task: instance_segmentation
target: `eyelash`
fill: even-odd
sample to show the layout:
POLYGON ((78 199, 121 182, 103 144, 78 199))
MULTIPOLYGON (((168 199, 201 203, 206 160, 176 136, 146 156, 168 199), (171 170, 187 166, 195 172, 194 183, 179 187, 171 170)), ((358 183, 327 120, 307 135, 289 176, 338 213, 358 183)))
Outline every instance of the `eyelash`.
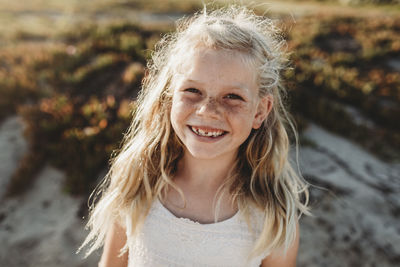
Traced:
POLYGON ((244 100, 242 97, 236 94, 228 94, 226 97, 226 98, 234 100, 244 100))
MULTIPOLYGON (((225 98, 232 100, 240 100, 244 101, 243 97, 242 97, 239 95, 231 93, 231 94, 226 95, 225 98)), ((196 94, 201 94, 200 90, 195 88, 188 88, 183 91, 196 94)))
POLYGON ((188 88, 184 90, 184 91, 192 93, 200 93, 200 91, 198 89, 194 88, 188 88))

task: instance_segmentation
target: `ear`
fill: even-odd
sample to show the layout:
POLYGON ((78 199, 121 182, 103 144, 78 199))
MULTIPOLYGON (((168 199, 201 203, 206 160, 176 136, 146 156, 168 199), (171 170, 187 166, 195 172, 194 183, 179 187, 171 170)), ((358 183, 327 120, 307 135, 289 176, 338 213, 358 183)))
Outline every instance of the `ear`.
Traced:
POLYGON ((262 124, 268 116, 268 115, 272 109, 273 105, 273 96, 269 94, 259 99, 257 110, 257 111, 254 118, 252 127, 254 128, 252 129, 257 129, 261 127, 262 124))

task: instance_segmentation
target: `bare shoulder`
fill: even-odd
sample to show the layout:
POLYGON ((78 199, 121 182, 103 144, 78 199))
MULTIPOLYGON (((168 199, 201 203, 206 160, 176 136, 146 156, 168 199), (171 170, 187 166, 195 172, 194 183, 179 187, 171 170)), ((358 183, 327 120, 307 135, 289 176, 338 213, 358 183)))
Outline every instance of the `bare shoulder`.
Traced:
POLYGON ((122 254, 124 255, 119 256, 121 248, 123 248, 127 240, 126 233, 125 229, 118 224, 115 223, 108 233, 106 237, 102 255, 101 259, 98 265, 100 267, 126 267, 128 264, 128 253, 122 254))
POLYGON ((294 241, 288 249, 286 254, 283 253, 283 251, 276 251, 272 253, 263 260, 261 266, 264 267, 273 267, 277 266, 284 267, 295 267, 296 265, 296 261, 298 252, 299 242, 299 238, 300 234, 299 229, 299 224, 297 221, 296 228, 296 236, 294 241))

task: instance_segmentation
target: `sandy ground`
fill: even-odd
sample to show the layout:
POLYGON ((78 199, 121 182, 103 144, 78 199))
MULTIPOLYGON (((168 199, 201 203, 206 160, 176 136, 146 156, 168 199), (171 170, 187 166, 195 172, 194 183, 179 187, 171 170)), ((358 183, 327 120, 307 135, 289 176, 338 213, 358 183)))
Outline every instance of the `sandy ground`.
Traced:
POLYGON ((7 183, 17 166, 19 161, 27 150, 27 143, 24 139, 22 135, 22 122, 20 118, 15 116, 9 118, 2 123, 0 127, 0 200, 4 194, 7 184, 7 183))
MULTIPOLYGON (((306 179, 314 185, 311 189, 311 202, 313 217, 302 217, 301 222, 301 241, 298 262, 299 267, 326 266, 397 266, 400 261, 400 166, 387 164, 366 152, 356 145, 330 133, 312 124, 304 133, 304 137, 313 141, 314 145, 301 148, 301 168, 306 179)), ((77 214, 83 200, 66 195, 62 189, 63 173, 47 165, 40 174, 31 190, 23 196, 2 201, 0 208, 0 266, 14 267, 25 266, 96 266, 99 256, 99 252, 86 260, 82 260, 82 255, 76 255, 75 251, 85 236, 83 220, 77 214)), ((4 122, 0 128, 0 159, 5 162, 0 165, 0 184, 2 188, 6 185, 16 165, 16 161, 27 148, 22 136, 22 125, 18 117, 12 117, 4 122)))
MULTIPOLYGON (((76 256, 75 252, 85 236, 83 220, 78 215, 79 208, 83 200, 79 198, 73 198, 63 192, 63 186, 64 174, 50 166, 46 166, 39 175, 30 191, 23 195, 15 198, 4 200, 0 203, 0 267, 45 267, 66 266, 70 267, 97 266, 99 253, 86 260, 82 260, 82 254, 76 256)), ((26 143, 23 139, 22 130, 22 121, 17 117, 13 117, 6 120, 0 128, 0 157, 2 161, 0 167, 0 184, 3 192, 10 177, 17 164, 14 160, 22 157, 21 151, 26 151, 26 143)))
POLYGON ((301 148, 301 169, 307 181, 315 185, 311 190, 311 206, 314 217, 303 217, 301 224, 301 246, 299 256, 299 266, 364 266, 399 266, 400 260, 400 166, 387 164, 374 157, 358 146, 340 137, 331 134, 314 125, 305 130, 304 136, 316 144, 312 147, 301 148))

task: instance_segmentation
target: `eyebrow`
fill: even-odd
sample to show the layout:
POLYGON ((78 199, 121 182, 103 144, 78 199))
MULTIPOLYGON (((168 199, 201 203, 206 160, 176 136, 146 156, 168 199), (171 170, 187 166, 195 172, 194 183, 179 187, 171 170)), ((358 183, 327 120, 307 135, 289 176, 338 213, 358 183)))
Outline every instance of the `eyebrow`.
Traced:
POLYGON ((193 83, 204 84, 204 83, 198 80, 190 79, 185 79, 183 80, 185 84, 186 83, 188 82, 189 83, 193 83))
MULTIPOLYGON (((229 86, 224 86, 224 88, 229 89, 239 89, 243 90, 247 92, 249 91, 249 88, 239 83, 238 84, 228 85, 229 86)), ((184 78, 183 83, 196 83, 202 85, 204 85, 204 83, 198 80, 192 79, 185 79, 184 78)))

